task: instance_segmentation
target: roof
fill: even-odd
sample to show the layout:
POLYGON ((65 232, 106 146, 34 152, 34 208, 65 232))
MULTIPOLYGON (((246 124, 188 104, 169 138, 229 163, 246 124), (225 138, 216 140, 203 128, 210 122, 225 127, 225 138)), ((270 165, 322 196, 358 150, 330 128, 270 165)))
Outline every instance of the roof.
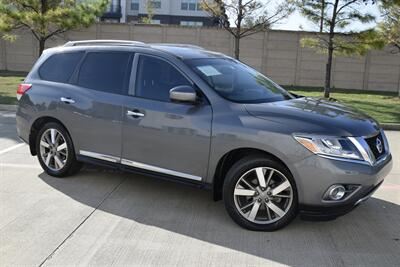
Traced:
POLYGON ((206 50, 203 48, 195 45, 187 44, 156 43, 152 44, 147 44, 142 42, 122 40, 85 40, 83 41, 71 41, 66 43, 63 47, 72 47, 91 46, 114 47, 118 46, 123 47, 129 47, 152 48, 156 50, 165 52, 173 55, 182 59, 207 58, 216 58, 227 57, 224 54, 216 52, 206 50))
POLYGON ((183 59, 205 58, 214 58, 227 57, 224 54, 216 52, 206 50, 201 48, 189 46, 186 47, 181 45, 165 44, 152 44, 154 45, 150 45, 150 47, 167 52, 183 59))

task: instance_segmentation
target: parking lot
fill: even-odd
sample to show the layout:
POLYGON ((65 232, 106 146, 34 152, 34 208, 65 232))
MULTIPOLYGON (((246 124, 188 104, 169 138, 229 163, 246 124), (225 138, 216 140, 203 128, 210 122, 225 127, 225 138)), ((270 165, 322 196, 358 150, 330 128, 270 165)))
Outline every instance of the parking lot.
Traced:
POLYGON ((95 265, 110 266, 141 265, 176 265, 219 266, 238 265, 254 266, 258 265, 327 266, 399 266, 400 255, 400 132, 387 132, 394 158, 394 168, 384 183, 371 199, 346 216, 327 222, 311 222, 298 219, 282 230, 270 233, 248 231, 240 228, 228 216, 221 202, 213 202, 210 192, 142 176, 87 166, 75 176, 63 179, 52 178, 43 172, 36 158, 30 155, 28 146, 20 143, 16 135, 14 112, 0 111, 0 266, 33 265, 95 265))

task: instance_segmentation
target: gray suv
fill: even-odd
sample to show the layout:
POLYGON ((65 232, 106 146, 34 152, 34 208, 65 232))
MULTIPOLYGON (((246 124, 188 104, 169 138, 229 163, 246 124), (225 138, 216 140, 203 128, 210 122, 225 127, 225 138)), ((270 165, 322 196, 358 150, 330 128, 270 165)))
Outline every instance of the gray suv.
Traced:
POLYGON ((83 162, 105 165, 211 189, 215 200, 223 199, 227 211, 234 221, 246 229, 270 231, 286 226, 298 213, 307 218, 330 219, 346 213, 371 196, 391 169, 392 159, 384 132, 374 120, 354 109, 335 102, 297 96, 286 91, 262 74, 235 59, 191 45, 151 44, 129 41, 96 40, 71 42, 45 51, 17 91, 19 102, 17 114, 18 136, 30 145, 31 155, 36 155, 45 172, 52 176, 59 177, 70 175, 79 170, 83 162))

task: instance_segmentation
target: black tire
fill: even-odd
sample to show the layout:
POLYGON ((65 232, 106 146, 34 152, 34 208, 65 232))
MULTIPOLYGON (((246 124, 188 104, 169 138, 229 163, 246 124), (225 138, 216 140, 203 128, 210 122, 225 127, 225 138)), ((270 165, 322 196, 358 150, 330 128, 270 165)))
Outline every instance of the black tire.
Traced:
POLYGON ((256 155, 252 156, 248 156, 240 160, 233 165, 228 172, 224 181, 223 190, 223 198, 226 210, 232 219, 243 228, 255 231, 275 231, 289 224, 296 216, 298 212, 298 199, 296 185, 290 171, 280 163, 274 160, 261 155, 256 155), (234 198, 234 192, 236 184, 241 177, 250 170, 259 167, 267 167, 275 169, 284 175, 290 183, 292 190, 292 202, 285 215, 277 220, 277 221, 265 224, 257 223, 251 221, 247 219, 240 213, 236 207, 234 198))
POLYGON ((66 129, 61 125, 57 123, 53 122, 49 122, 42 127, 38 133, 36 141, 36 146, 37 156, 40 164, 44 171, 48 174, 52 176, 61 178, 67 176, 72 175, 79 171, 82 166, 82 163, 77 161, 72 140, 66 129), (43 134, 50 129, 55 129, 61 133, 64 138, 67 145, 68 151, 65 164, 62 168, 58 170, 54 170, 48 167, 42 158, 41 153, 40 142, 43 134))

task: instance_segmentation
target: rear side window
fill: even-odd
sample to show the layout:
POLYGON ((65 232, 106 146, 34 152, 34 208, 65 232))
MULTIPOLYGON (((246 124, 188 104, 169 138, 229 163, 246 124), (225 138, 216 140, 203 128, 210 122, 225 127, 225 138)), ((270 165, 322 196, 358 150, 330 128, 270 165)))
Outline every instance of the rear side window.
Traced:
POLYGON ((92 52, 87 54, 81 66, 77 83, 80 86, 95 90, 111 93, 121 94, 127 83, 126 82, 131 53, 127 52, 92 52))
POLYGON ((76 52, 72 53, 65 53, 55 54, 49 57, 42 65, 39 69, 39 76, 44 80, 63 83, 67 83, 84 53, 82 52, 76 52))
POLYGON ((192 85, 176 68, 167 62, 158 58, 154 57, 141 55, 138 62, 138 69, 135 87, 136 96, 144 98, 166 102, 170 102, 169 91, 173 88, 177 86, 184 85, 192 85))

